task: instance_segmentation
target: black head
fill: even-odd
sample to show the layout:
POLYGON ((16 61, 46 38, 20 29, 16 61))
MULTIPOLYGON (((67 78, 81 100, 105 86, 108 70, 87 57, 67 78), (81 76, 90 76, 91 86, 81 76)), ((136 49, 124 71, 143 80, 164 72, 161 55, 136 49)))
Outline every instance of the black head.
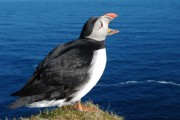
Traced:
POLYGON ((116 16, 117 18, 117 14, 113 13, 109 13, 102 16, 98 17, 92 17, 89 19, 88 20, 84 25, 80 35, 80 38, 89 38, 97 41, 101 41, 105 40, 105 39, 107 35, 111 35, 120 32, 116 30, 109 29, 108 26, 111 20, 113 20, 116 16))
POLYGON ((88 19, 88 20, 84 25, 80 35, 80 38, 85 38, 85 37, 90 35, 92 33, 94 26, 95 23, 98 19, 98 17, 92 17, 88 19))

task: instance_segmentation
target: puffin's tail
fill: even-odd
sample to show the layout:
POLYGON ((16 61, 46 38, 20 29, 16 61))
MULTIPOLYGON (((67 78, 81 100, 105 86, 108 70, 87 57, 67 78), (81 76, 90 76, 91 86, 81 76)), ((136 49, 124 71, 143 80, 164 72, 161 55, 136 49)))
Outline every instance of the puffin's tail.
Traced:
POLYGON ((34 102, 40 101, 46 99, 49 94, 39 94, 41 95, 37 95, 29 96, 21 97, 11 104, 10 103, 9 108, 15 109, 16 108, 24 106, 30 104, 34 102))
POLYGON ((22 97, 18 99, 14 102, 9 105, 9 108, 15 109, 16 108, 21 107, 30 103, 30 101, 26 99, 28 98, 26 97, 22 97))

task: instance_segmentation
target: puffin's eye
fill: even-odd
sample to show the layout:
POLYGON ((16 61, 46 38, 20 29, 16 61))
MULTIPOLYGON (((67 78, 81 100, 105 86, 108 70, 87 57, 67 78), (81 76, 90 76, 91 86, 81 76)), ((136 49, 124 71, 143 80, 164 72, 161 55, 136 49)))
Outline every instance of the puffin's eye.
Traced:
POLYGON ((101 27, 103 27, 103 23, 101 21, 101 27))
POLYGON ((103 24, 100 20, 101 24, 99 29, 103 27, 103 24))

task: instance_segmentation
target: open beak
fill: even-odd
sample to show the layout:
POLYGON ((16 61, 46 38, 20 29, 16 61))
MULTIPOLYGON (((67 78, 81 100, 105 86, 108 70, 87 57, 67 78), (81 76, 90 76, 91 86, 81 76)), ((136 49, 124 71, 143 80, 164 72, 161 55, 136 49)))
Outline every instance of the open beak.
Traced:
MULTIPOLYGON (((115 18, 118 16, 117 14, 113 13, 108 13, 102 16, 103 17, 105 18, 108 19, 109 23, 115 18)), ((115 34, 119 32, 118 30, 115 30, 108 28, 107 35, 111 35, 115 34)))

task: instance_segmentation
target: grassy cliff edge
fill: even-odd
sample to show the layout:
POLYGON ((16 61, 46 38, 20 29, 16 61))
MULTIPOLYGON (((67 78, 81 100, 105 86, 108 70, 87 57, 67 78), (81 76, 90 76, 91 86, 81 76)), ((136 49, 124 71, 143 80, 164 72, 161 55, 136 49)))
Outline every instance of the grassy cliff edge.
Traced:
POLYGON ((47 110, 37 115, 33 115, 29 118, 21 118, 21 120, 124 120, 124 118, 117 115, 116 114, 101 110, 97 105, 95 105, 91 102, 87 102, 85 103, 84 104, 84 105, 89 107, 93 107, 97 108, 97 111, 91 112, 83 112, 75 110, 73 106, 71 105, 72 106, 67 106, 62 108, 58 108, 50 111, 47 110))

